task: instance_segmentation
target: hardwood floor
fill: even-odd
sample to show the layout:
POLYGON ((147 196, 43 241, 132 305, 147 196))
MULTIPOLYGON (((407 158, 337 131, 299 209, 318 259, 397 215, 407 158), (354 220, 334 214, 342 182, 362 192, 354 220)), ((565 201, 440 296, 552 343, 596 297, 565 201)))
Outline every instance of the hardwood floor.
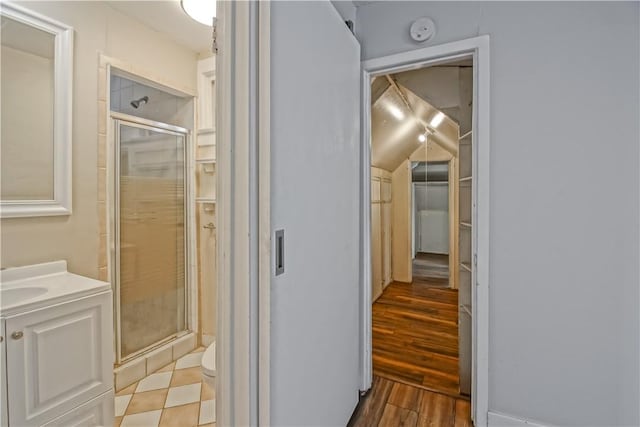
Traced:
POLYGON ((400 383, 374 375, 373 386, 367 395, 362 398, 348 425, 350 427, 393 427, 404 426, 411 427, 416 426, 427 427, 472 427, 470 416, 470 404, 467 400, 459 399, 400 383))
POLYGON ((382 295, 373 305, 372 317, 373 357, 373 371, 375 375, 403 383, 447 394, 459 398, 458 336, 458 302, 457 290, 442 288, 442 279, 432 279, 410 284, 393 282, 384 291, 382 295))

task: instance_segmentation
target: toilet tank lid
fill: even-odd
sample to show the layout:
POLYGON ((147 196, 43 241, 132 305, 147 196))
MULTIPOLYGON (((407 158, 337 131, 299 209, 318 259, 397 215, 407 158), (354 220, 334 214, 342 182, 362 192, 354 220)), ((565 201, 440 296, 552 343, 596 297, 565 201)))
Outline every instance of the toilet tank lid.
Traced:
POLYGON ((207 347, 203 354, 201 364, 202 362, 202 369, 204 374, 208 376, 216 376, 216 345, 215 340, 212 344, 207 347))

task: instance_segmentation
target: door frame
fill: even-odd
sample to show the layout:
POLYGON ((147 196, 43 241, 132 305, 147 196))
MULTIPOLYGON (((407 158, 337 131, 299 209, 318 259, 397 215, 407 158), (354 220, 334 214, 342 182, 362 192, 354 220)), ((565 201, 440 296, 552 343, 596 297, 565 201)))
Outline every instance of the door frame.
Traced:
POLYGON ((473 212, 474 230, 472 244, 476 261, 472 281, 472 301, 474 312, 472 330, 472 416, 477 427, 487 426, 489 375, 488 353, 489 335, 489 234, 490 216, 489 208, 490 182, 490 73, 489 52, 490 40, 488 34, 476 37, 362 61, 361 100, 362 117, 361 128, 362 145, 361 154, 361 257, 361 335, 360 339, 361 353, 361 392, 371 389, 372 377, 371 234, 370 185, 371 147, 370 143, 371 107, 371 77, 431 66, 457 58, 472 56, 473 60, 473 160, 473 212))
POLYGON ((216 411, 218 425, 269 425, 269 292, 271 271, 270 194, 269 106, 270 2, 226 2, 218 2, 214 46, 218 48, 216 59, 216 127, 217 189, 216 224, 218 235, 216 251, 217 312, 216 341, 217 388, 216 411))

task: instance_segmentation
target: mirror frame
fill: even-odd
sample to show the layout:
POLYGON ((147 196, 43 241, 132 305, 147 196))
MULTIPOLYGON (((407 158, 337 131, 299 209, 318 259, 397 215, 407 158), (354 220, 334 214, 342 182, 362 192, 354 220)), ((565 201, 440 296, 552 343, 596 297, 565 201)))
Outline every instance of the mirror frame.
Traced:
POLYGON ((0 218, 33 217, 63 215, 70 215, 72 211, 72 111, 73 77, 73 47, 74 29, 69 26, 27 9, 9 2, 1 1, 0 6, 0 15, 4 16, 32 27, 49 33, 54 36, 54 92, 53 115, 54 119, 53 152, 53 177, 54 183, 53 200, 0 200, 0 218))

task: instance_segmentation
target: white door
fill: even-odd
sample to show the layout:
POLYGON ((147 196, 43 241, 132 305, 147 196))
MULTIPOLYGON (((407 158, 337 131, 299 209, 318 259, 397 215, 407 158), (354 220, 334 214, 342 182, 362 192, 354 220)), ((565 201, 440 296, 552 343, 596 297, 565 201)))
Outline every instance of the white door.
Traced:
POLYGON ((284 272, 271 278, 271 371, 270 376, 271 426, 331 426, 346 425, 358 401, 359 375, 359 202, 360 52, 359 45, 329 1, 271 2, 271 214, 273 231, 284 230, 284 272))

